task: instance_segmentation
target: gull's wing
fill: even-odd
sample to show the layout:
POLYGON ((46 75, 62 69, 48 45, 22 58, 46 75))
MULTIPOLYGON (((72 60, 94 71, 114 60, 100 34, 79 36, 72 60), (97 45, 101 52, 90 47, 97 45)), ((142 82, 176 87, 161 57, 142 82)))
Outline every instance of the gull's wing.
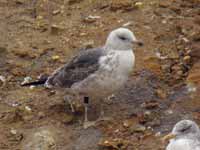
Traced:
POLYGON ((99 60, 102 55, 103 57, 103 49, 101 48, 97 48, 93 49, 90 49, 81 51, 78 56, 73 57, 73 58, 69 63, 58 69, 49 77, 45 84, 45 85, 50 87, 54 86, 59 87, 64 87, 69 88, 75 83, 83 80, 93 73, 98 70, 99 66, 99 60))

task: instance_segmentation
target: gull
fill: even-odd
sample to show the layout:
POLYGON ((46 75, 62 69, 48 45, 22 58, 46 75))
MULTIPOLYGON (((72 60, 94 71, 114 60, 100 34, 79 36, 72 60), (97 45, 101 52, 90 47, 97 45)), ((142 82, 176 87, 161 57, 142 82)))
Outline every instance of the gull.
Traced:
POLYGON ((179 121, 174 127, 171 133, 165 136, 163 140, 167 140, 171 139, 166 149, 167 150, 200 150, 200 130, 198 126, 194 121, 188 120, 181 120, 183 121, 179 121))
MULTIPOLYGON (((47 78, 41 80, 37 82, 27 83, 24 85, 34 85, 31 83, 38 84, 36 83, 43 84, 49 88, 57 88, 65 90, 71 91, 71 93, 77 93, 83 96, 84 102, 85 113, 84 120, 84 127, 87 127, 95 123, 88 120, 88 104, 90 99, 105 98, 112 94, 121 88, 126 82, 130 74, 133 70, 135 62, 135 57, 133 49, 133 44, 141 46, 144 44, 139 40, 138 41, 132 31, 126 28, 121 27, 114 30, 110 32, 108 36, 104 46, 97 48, 88 49, 80 51, 80 53, 72 58, 69 62, 60 68, 59 68, 51 75, 47 78)), ((73 100, 68 100, 71 107, 72 111, 75 111, 72 104, 73 100)), ((103 110, 100 115, 103 119, 103 110)))

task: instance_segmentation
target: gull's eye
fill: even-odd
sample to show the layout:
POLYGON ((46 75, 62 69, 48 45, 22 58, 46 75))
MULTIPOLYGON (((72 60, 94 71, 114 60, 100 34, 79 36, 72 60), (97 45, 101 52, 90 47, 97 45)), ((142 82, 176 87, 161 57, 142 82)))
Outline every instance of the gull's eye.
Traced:
POLYGON ((192 125, 190 125, 185 127, 181 129, 180 128, 180 132, 184 132, 191 128, 192 125))
POLYGON ((128 39, 123 36, 119 36, 119 37, 121 40, 125 40, 128 39))

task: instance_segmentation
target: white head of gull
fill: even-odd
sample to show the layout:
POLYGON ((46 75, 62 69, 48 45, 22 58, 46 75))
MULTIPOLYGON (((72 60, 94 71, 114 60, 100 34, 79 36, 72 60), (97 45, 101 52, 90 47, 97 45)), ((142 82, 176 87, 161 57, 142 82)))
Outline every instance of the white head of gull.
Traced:
POLYGON ((179 121, 174 127, 171 133, 165 136, 164 139, 164 140, 168 140, 171 139, 166 149, 167 150, 200 150, 200 130, 198 126, 194 121, 188 120, 181 120, 183 121, 179 121))
POLYGON ((109 35, 106 41, 106 44, 105 45, 106 49, 123 50, 131 50, 133 48, 133 44, 137 44, 142 46, 144 44, 141 41, 137 40, 134 34, 133 33, 133 32, 126 28, 119 28, 117 29, 112 31, 109 35))

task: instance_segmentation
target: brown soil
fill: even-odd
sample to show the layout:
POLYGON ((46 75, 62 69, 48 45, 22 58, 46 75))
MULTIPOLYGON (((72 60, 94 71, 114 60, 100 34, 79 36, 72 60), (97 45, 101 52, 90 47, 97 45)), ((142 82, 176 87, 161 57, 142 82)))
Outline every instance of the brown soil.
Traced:
MULTIPOLYGON (((117 149, 124 150, 158 150, 165 149, 166 144, 161 141, 162 136, 171 131, 174 124, 181 119, 192 119, 200 123, 199 115, 200 115, 199 89, 200 77, 199 65, 200 51, 200 0, 170 0, 166 1, 152 0, 142 0, 139 2, 135 0, 11 0, 0 0, 0 76, 5 77, 6 81, 5 85, 0 79, 0 150, 77 150, 117 149), (135 49, 136 61, 136 68, 126 86, 115 96, 111 102, 105 104, 106 114, 114 119, 113 120, 99 123, 96 127, 85 130, 82 128, 83 112, 72 114, 68 106, 63 101, 63 96, 54 93, 42 87, 37 87, 33 89, 19 86, 26 76, 30 76, 35 80, 40 74, 50 73, 55 69, 62 65, 82 48, 95 47, 104 44, 106 37, 110 31, 124 25, 134 31, 137 38, 143 40, 145 44, 144 47, 135 49), (87 17, 90 15, 101 17, 95 19, 87 17)), ((95 106, 91 106, 89 119, 94 119, 98 112, 95 106)))

